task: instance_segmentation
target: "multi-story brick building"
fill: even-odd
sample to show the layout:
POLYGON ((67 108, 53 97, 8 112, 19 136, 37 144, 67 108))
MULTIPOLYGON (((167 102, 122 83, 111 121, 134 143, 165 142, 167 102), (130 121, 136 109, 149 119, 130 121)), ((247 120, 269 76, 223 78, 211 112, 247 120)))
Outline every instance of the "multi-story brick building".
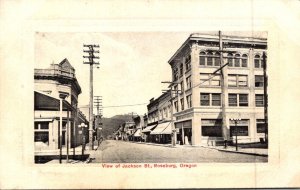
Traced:
POLYGON ((171 126, 171 91, 167 91, 160 96, 156 99, 152 98, 147 106, 148 112, 148 127, 141 131, 146 135, 148 141, 150 141, 160 143, 167 143, 171 142, 171 135, 172 131, 171 126))
POLYGON ((222 128, 222 98, 221 77, 220 72, 213 74, 220 66, 219 36, 209 35, 191 34, 189 37, 170 59, 168 62, 172 69, 172 76, 174 84, 172 89, 176 92, 173 104, 177 143, 186 144, 199 145, 203 143, 207 143, 208 139, 230 139, 237 129, 237 135, 241 142, 251 142, 258 141, 260 137, 264 137, 264 85, 262 54, 267 51, 267 40, 263 38, 240 37, 234 36, 222 36, 224 52, 223 50, 223 62, 229 64, 222 69, 224 76, 224 104, 223 108, 226 113, 226 126, 222 128), (236 129, 233 122, 229 118, 241 118, 236 129))

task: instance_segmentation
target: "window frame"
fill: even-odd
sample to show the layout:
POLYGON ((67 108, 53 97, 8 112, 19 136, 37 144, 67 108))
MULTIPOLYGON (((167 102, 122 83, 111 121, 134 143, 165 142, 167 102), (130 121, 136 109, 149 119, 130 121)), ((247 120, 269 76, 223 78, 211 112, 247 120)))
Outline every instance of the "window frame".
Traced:
POLYGON ((264 83, 264 76, 262 75, 255 75, 254 79, 255 77, 255 81, 253 82, 255 82, 254 86, 256 87, 254 88, 263 88, 265 84, 264 83), (262 86, 258 85, 257 84, 257 83, 260 84, 261 82, 262 86), (257 79, 260 78, 261 78, 261 81, 257 79))
POLYGON ((238 94, 233 93, 229 93, 228 96, 228 106, 231 107, 238 107, 238 94), (231 100, 235 100, 233 105, 230 101, 231 100), (236 96, 233 98, 231 97, 236 96))
POLYGON ((192 98, 191 94, 189 95, 187 95, 186 98, 187 104, 187 108, 191 108, 192 106, 192 98))
POLYGON ((221 106, 221 102, 222 104, 221 99, 221 94, 219 93, 211 93, 211 106, 221 106), (218 101, 220 103, 216 105, 214 105, 214 103, 215 101, 218 101), (214 95, 215 96, 218 95, 218 99, 215 99, 214 95))
POLYGON ((210 106, 210 93, 200 93, 200 106, 210 106), (204 96, 207 96, 209 98, 206 100, 201 98, 204 96), (208 102, 205 104, 201 103, 203 102, 208 102))
POLYGON ((186 78, 186 82, 187 90, 191 88, 192 88, 191 75, 187 77, 186 78))
POLYGON ((255 106, 258 107, 264 107, 264 94, 255 94, 255 106), (263 98, 260 100, 257 98, 259 97, 263 98))
POLYGON ((248 107, 249 105, 249 95, 247 94, 239 94, 238 98, 239 100, 238 101, 239 107, 248 107), (248 101, 242 102, 241 100, 241 96, 246 96, 246 100, 248 101), (246 105, 243 105, 244 104, 246 105))

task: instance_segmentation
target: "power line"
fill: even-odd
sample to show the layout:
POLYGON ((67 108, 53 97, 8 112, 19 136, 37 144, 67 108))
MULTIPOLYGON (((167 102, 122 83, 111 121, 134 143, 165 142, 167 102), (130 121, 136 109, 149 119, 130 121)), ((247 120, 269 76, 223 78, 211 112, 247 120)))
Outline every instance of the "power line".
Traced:
MULTIPOLYGON (((140 103, 138 104, 133 104, 125 105, 121 105, 107 106, 102 107, 100 108, 104 108, 119 107, 130 107, 131 106, 144 105, 148 103, 140 103)), ((78 106, 81 108, 90 107, 87 105, 85 106, 78 106)), ((94 107, 96 107, 95 105, 94 107)))

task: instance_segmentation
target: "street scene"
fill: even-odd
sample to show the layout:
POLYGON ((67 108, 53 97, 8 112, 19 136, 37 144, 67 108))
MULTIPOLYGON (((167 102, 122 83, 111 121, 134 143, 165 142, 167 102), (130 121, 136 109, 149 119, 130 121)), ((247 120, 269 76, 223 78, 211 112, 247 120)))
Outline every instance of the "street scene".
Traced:
POLYGON ((268 111, 267 36, 266 32, 217 32, 189 33, 146 32, 132 33, 36 33, 36 62, 34 72, 34 162, 40 164, 144 163, 245 163, 268 162, 268 111))
POLYGON ((262 155, 258 155, 241 154, 219 151, 215 149, 200 147, 180 147, 174 148, 170 146, 162 146, 155 144, 136 143, 121 141, 108 140, 103 142, 99 148, 91 153, 92 163, 206 163, 210 162, 227 163, 267 162, 267 156, 262 155))

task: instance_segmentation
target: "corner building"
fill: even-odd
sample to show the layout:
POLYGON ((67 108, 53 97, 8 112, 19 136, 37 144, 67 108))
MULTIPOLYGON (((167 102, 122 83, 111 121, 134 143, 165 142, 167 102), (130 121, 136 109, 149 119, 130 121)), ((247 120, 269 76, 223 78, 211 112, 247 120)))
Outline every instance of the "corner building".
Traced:
POLYGON ((231 139, 236 133, 240 142, 255 142, 265 137, 264 118, 264 84, 262 54, 267 51, 267 39, 230 36, 223 36, 223 64, 229 63, 222 69, 224 76, 224 84, 225 104, 224 108, 226 115, 226 127, 222 129, 222 100, 221 77, 220 72, 213 74, 220 66, 219 36, 209 35, 191 34, 189 37, 171 58, 168 62, 172 69, 172 77, 174 84, 172 88, 175 94, 173 94, 173 109, 174 123, 176 131, 176 140, 177 144, 185 144, 198 145, 202 144, 223 142, 224 139, 231 139), (241 118, 236 127, 234 122, 229 118, 241 118))

